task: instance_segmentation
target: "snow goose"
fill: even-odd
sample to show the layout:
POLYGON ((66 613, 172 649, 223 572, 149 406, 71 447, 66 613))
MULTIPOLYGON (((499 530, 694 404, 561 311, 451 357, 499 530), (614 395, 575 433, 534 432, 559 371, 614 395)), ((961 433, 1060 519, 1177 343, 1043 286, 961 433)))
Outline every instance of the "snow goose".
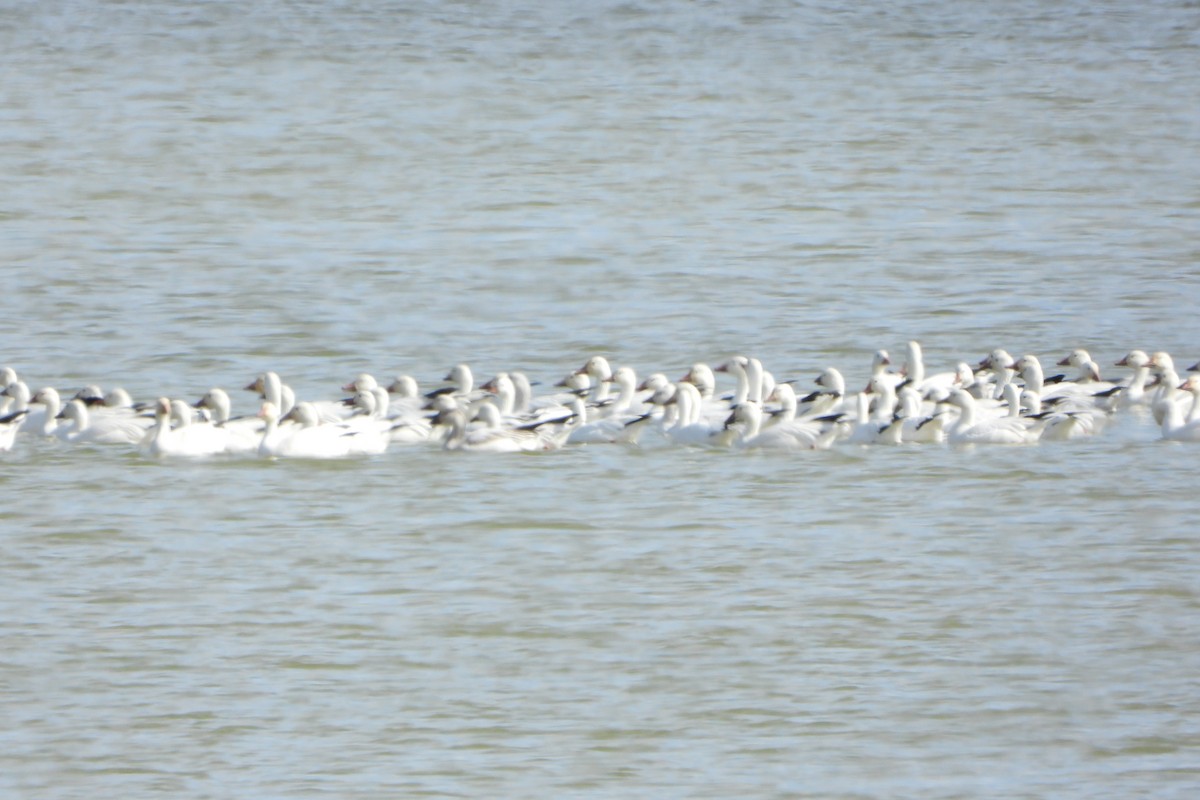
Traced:
POLYGON ((272 403, 281 415, 286 415, 295 405, 295 392, 281 380, 278 374, 272 371, 267 371, 257 376, 256 380, 245 387, 246 390, 255 392, 267 402, 272 403))
POLYGON ((494 402, 502 418, 509 418, 513 416, 516 404, 516 386, 508 372, 500 372, 480 387, 484 391, 492 393, 494 397, 494 402))
POLYGON ((235 417, 231 415, 232 407, 228 393, 218 387, 212 387, 194 406, 199 409, 204 409, 212 413, 212 424, 226 431, 226 452, 233 454, 248 455, 256 453, 261 440, 265 422, 257 416, 241 416, 235 417))
POLYGON ((170 420, 173 426, 174 446, 189 455, 201 456, 214 455, 227 452, 230 435, 228 431, 213 424, 207 411, 201 412, 201 418, 197 421, 194 409, 184 401, 176 399, 170 401, 170 420))
POLYGON ((871 407, 872 395, 867 392, 860 392, 855 397, 855 413, 852 418, 847 414, 841 415, 840 423, 844 425, 849 422, 849 431, 845 436, 846 441, 853 444, 873 444, 878 442, 885 425, 872 418, 871 407))
POLYGON ((875 352, 872 359, 872 363, 871 372, 869 380, 876 379, 890 381, 895 387, 904 380, 904 375, 890 372, 888 368, 892 365, 892 361, 887 350, 881 349, 875 352))
POLYGON ((458 363, 444 376, 443 381, 449 384, 426 393, 425 398, 430 401, 440 396, 447 396, 453 398, 460 406, 465 406, 477 398, 474 394, 475 386, 473 372, 467 363, 458 363))
POLYGON ((1083 411, 1043 410, 1040 396, 1030 389, 1023 389, 1015 400, 1015 408, 1020 409, 1021 414, 1034 422, 1031 430, 1040 440, 1059 441, 1086 437, 1095 434, 1104 422, 1097 424, 1091 415, 1083 411))
MULTIPOLYGON (((326 447, 326 440, 336 440, 335 444, 327 445, 332 457, 344 448, 344 455, 378 455, 385 451, 389 443, 392 423, 377 416, 378 400, 374 391, 358 391, 355 398, 355 406, 361 413, 343 420, 332 422, 324 421, 316 404, 310 401, 301 401, 285 418, 297 423, 298 429, 293 432, 285 447, 298 453, 310 450, 315 453, 326 447)), ((328 457, 323 455, 299 456, 300 457, 328 457)))
POLYGON ((1178 389, 1180 378, 1176 371, 1172 357, 1166 351, 1158 351, 1151 355, 1148 365, 1155 378, 1156 388, 1151 398, 1150 403, 1153 415, 1157 424, 1162 425, 1169 407, 1179 401, 1178 389))
POLYGON ((1074 349, 1066 356, 1057 362, 1057 366, 1069 366, 1075 368, 1078 373, 1075 382, 1080 384, 1101 382, 1099 366, 1092 359, 1086 349, 1074 349))
MULTIPOLYGON (((955 371, 955 378, 953 384, 950 388, 960 388, 967 392, 977 399, 991 398, 991 385, 989 381, 979 377, 967 362, 958 362, 955 371)), ((949 390, 945 390, 940 399, 944 400, 949 395, 949 390)))
POLYGON ((56 434, 66 441, 73 443, 115 444, 136 445, 143 440, 151 426, 150 421, 143 417, 121 414, 97 415, 91 413, 85 401, 74 397, 57 417, 69 421, 56 429, 56 434))
POLYGON ((901 369, 901 374, 904 378, 900 385, 910 385, 923 395, 937 389, 948 390, 953 387, 957 372, 949 371, 927 376, 923 356, 923 350, 919 342, 911 339, 906 345, 906 359, 901 369))
POLYGON ((637 392, 649 392, 649 396, 638 403, 641 413, 633 416, 624 423, 626 430, 621 440, 636 445, 647 428, 655 428, 661 433, 678 420, 678 409, 672 401, 676 393, 676 384, 670 382, 663 373, 653 373, 637 386, 637 392))
POLYGON ((1117 404, 1125 407, 1149 404, 1151 395, 1147 391, 1147 384, 1149 380, 1151 371, 1149 366, 1150 358, 1144 351, 1135 349, 1130 351, 1119 361, 1113 365, 1133 369, 1133 374, 1121 390, 1117 400, 1117 404))
POLYGON ((1183 403, 1169 402, 1164 409, 1164 414, 1161 426, 1162 438, 1175 441, 1200 442, 1200 376, 1193 375, 1176 388, 1192 395, 1191 411, 1185 419, 1183 412, 1183 403))
MULTIPOLYGON (((715 427, 721 427, 729 414, 732 403, 727 399, 716 396, 716 379, 713 369, 704 363, 698 362, 693 364, 679 382, 692 384, 697 389, 700 399, 698 406, 700 419, 715 427)), ((750 365, 750 360, 746 359, 745 363, 752 373, 755 368, 750 365)), ((748 395, 750 390, 748 380, 744 390, 748 395)), ((737 375, 736 367, 732 370, 725 370, 737 375)), ((767 379, 764 371, 763 377, 764 385, 767 379)), ((743 391, 739 384, 738 395, 743 391)), ((771 379, 772 387, 775 382, 771 379)), ((747 379, 751 374, 747 373, 747 379)))
POLYGON ((261 405, 259 413, 265 424, 258 451, 259 456, 266 458, 290 458, 319 459, 342 458, 350 455, 352 435, 348 435, 335 424, 321 424, 319 413, 311 403, 298 403, 291 413, 296 426, 281 427, 279 409, 273 402, 267 401, 261 405))
MULTIPOLYGON (((61 399, 57 390, 52 387, 43 387, 27 401, 32 405, 43 405, 43 416, 39 419, 31 415, 26 418, 25 426, 36 426, 30 428, 44 436, 53 436, 59 426, 57 417, 61 410, 61 399)), ((16 401, 20 403, 20 394, 16 401)))
POLYGON ((720 443, 715 439, 725 426, 714 426, 702 417, 702 400, 698 389, 692 383, 680 382, 674 385, 674 391, 671 397, 666 403, 675 407, 676 411, 673 419, 668 424, 665 416, 662 432, 670 443, 681 445, 710 445, 720 443))
POLYGON ((86 406, 103 406, 105 399, 105 394, 99 385, 94 384, 83 387, 74 394, 72 399, 77 399, 83 401, 86 406))
POLYGON ((837 413, 841 412, 845 397, 845 381, 841 372, 836 368, 828 367, 814 381, 821 388, 798 399, 798 413, 805 415, 813 415, 817 416, 837 413))
POLYGON ((758 403, 746 403, 734 408, 726 424, 727 428, 739 429, 732 443, 734 447, 750 449, 824 450, 829 448, 837 437, 835 426, 809 421, 793 421, 762 428, 763 410, 758 403))
POLYGON ((773 391, 777 383, 773 373, 766 369, 759 361, 758 366, 760 386, 758 400, 761 405, 773 391))
MULTIPOLYGON (((1004 388, 1015 376, 1015 361, 1007 351, 1001 348, 996 348, 981 360, 975 372, 988 372, 994 377, 990 387, 981 387, 978 394, 972 393, 980 399, 986 399, 1001 400, 1004 395, 1004 388)), ((980 381, 980 377, 977 373, 974 377, 976 381, 980 381)))
POLYGON ((920 392, 913 385, 901 387, 897 395, 897 409, 892 423, 881 434, 880 443, 939 443, 945 440, 943 424, 944 418, 931 413, 926 413, 924 401, 920 392))
POLYGON ((894 418, 897 402, 896 383, 892 379, 892 375, 876 375, 871 378, 864 393, 872 397, 870 408, 872 421, 881 427, 890 423, 894 418))
POLYGON ((386 389, 394 399, 401 398, 416 398, 420 397, 419 386, 416 380, 413 376, 405 374, 395 376, 386 389))
MULTIPOLYGON (((428 441, 432 433, 432 428, 425 410, 423 400, 416 391, 416 385, 414 380, 409 394, 397 395, 378 385, 371 393, 374 397, 374 415, 388 422, 388 437, 390 442, 404 444, 422 443, 428 441)), ((446 402, 453 403, 453 398, 446 397, 446 402)))
POLYGON ((994 444, 1022 444, 1036 441, 1036 436, 1031 432, 1032 422, 1024 418, 1007 416, 984 418, 981 414, 977 401, 968 393, 960 389, 955 389, 950 391, 947 403, 959 409, 960 413, 958 420, 948 427, 946 433, 948 441, 953 444, 985 443, 994 444))
POLYGON ((712 368, 703 362, 697 362, 692 365, 689 370, 679 381, 693 384, 699 391, 702 399, 707 402, 713 398, 716 388, 716 379, 712 368))
POLYGON ((794 389, 790 383, 777 383, 765 400, 771 403, 777 403, 778 409, 768 412, 769 417, 765 422, 766 426, 793 422, 797 418, 798 408, 798 402, 794 389))
POLYGON ((36 430, 44 424, 46 410, 44 406, 34 409, 30 407, 32 396, 27 384, 23 380, 17 379, 6 386, 0 394, 8 399, 9 403, 4 416, 11 416, 18 413, 24 414, 13 423, 20 427, 26 427, 30 430, 36 430))
POLYGON ((645 412, 644 404, 637 400, 637 387, 638 383, 636 373, 632 367, 623 366, 614 371, 612 383, 616 386, 617 394, 611 405, 611 416, 618 417, 629 415, 637 416, 645 412))
POLYGON ((1073 381, 1065 378, 1058 384, 1064 388, 1064 392, 1054 393, 1047 391, 1042 393, 1043 402, 1056 403, 1056 397, 1064 393, 1078 396, 1089 395, 1093 406, 1103 403, 1112 406, 1110 397, 1120 389, 1119 385, 1111 381, 1102 380, 1099 367, 1085 349, 1075 349, 1058 362, 1058 366, 1071 366, 1077 370, 1077 376, 1073 381))
POLYGON ((509 375, 516 390, 513 413, 517 415, 524 415, 531 410, 533 399, 533 391, 531 383, 527 375, 520 371, 510 371, 509 375))
MULTIPOLYGON (((153 423, 153 415, 151 407, 142 403, 135 403, 127 390, 121 387, 114 387, 98 398, 92 395, 87 395, 83 397, 76 395, 79 399, 83 399, 88 408, 91 424, 96 424, 99 419, 109 416, 137 417, 147 430, 153 423)), ((99 387, 89 387, 83 391, 88 392, 99 387)))
POLYGON ((12 448, 17 434, 25 417, 28 413, 28 409, 19 411, 12 412, 0 417, 0 452, 6 452, 12 448))
POLYGON ((571 443, 610 443, 614 442, 629 443, 636 439, 639 433, 635 426, 629 427, 630 423, 640 421, 647 410, 645 404, 636 401, 636 374, 630 367, 622 367, 614 371, 611 382, 617 384, 619 393, 598 407, 576 398, 569 405, 575 419, 567 441, 571 443))
POLYGON ((341 387, 341 391, 354 393, 373 390, 378 386, 378 382, 371 374, 363 372, 358 374, 354 379, 341 387))
POLYGON ((449 450, 488 452, 524 452, 554 450, 562 446, 564 437, 541 429, 517 428, 509 429, 488 424, 480 427, 468 428, 467 413, 464 409, 457 407, 439 411, 434 421, 435 426, 443 426, 449 429, 442 447, 449 450))
POLYGON ((745 356, 739 355, 731 358, 714 371, 733 375, 738 383, 730 402, 731 406, 735 407, 755 399, 761 395, 761 385, 758 381, 760 375, 751 375, 752 364, 751 359, 745 356))
MULTIPOLYGON (((1038 396, 1041 405, 1053 405, 1058 412, 1080 412, 1095 416, 1100 414, 1102 404, 1106 406, 1108 402, 1107 391, 1100 384, 1093 382, 1081 383, 1065 380, 1047 386, 1039 359, 1035 355, 1027 354, 1014 361, 1014 368, 1024 382, 1025 389, 1038 396)), ((1089 369, 1090 374, 1098 375, 1098 370, 1089 369)))
POLYGON ((625 414, 595 418, 591 418, 587 404, 580 398, 575 398, 571 404, 574 420, 568 435, 567 442, 571 444, 588 444, 611 443, 628 440, 630 434, 625 424, 635 417, 625 414))
MULTIPOLYGON (((418 382, 411 375, 397 375, 386 389, 389 395, 389 415, 395 420, 423 427, 425 435, 421 442, 428 438, 429 428, 428 421, 424 413, 425 401, 419 390, 418 382)), ((393 441, 401 441, 394 437, 393 441)))
POLYGON ((596 355, 589 358, 585 364, 577 370, 575 374, 586 374, 591 382, 591 393, 589 397, 589 403, 595 407, 608 400, 613 372, 609 362, 604 356, 596 355))
POLYGON ((0 372, 0 415, 8 415, 12 403, 12 399, 5 391, 9 385, 14 383, 18 380, 18 376, 15 370, 10 367, 4 367, 0 372))
POLYGON ((145 454, 158 458, 187 457, 200 457, 213 455, 221 450, 214 450, 212 443, 202 435, 184 434, 171 426, 172 416, 178 416, 178 409, 173 409, 172 400, 161 396, 154 404, 155 423, 141 443, 141 448, 145 454))
POLYGON ((568 407, 575 397, 586 397, 591 393, 592 383, 590 376, 585 372, 571 371, 553 385, 556 391, 534 397, 530 404, 532 416, 543 418, 547 416, 557 418, 569 412, 568 407))

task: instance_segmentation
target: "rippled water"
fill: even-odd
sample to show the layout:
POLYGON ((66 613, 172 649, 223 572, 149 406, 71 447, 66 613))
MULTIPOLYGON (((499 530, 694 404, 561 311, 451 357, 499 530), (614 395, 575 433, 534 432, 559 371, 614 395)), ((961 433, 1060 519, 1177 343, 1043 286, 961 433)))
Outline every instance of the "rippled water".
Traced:
MULTIPOLYGON (((578 4, 83 3, 8 3, 0 13, 1 359, 36 385, 123 384, 141 399, 244 385, 258 370, 277 369, 305 396, 329 397, 356 372, 411 372, 430 384, 461 359, 482 375, 517 367, 548 383, 598 352, 647 374, 750 351, 778 375, 807 383, 829 363, 865 382, 872 351, 921 338, 933 369, 1001 347, 1056 358, 1082 345, 1107 366, 1133 347, 1199 358, 1200 10, 1194 3, 578 4)), ((1026 448, 848 448, 808 455, 585 447, 534 457, 486 458, 411 448, 352 463, 156 463, 121 449, 72 449, 26 440, 0 459, 0 788, 15 797, 438 796, 1191 797, 1200 778, 1200 669, 1194 448, 1163 444, 1150 421, 1129 415, 1096 440, 1026 448)))

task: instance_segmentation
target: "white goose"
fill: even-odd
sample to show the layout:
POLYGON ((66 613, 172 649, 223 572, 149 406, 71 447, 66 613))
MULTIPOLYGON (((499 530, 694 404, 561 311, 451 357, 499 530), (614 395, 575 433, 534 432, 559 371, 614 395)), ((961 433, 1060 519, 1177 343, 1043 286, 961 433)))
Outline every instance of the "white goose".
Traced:
POLYGON ((692 365, 689 370, 679 381, 691 383, 699 390, 702 400, 709 402, 714 396, 716 387, 716 379, 712 368, 703 362, 697 362, 692 365))
POLYGON ((396 376, 386 389, 394 399, 403 398, 416 398, 420 397, 419 386, 417 381, 412 375, 402 374, 396 376))
POLYGON ((480 387, 484 391, 492 393, 494 397, 493 401, 502 418, 512 418, 515 414, 517 388, 509 373, 503 371, 498 373, 480 387))
POLYGON ((814 381, 821 389, 797 399, 803 414, 816 416, 839 413, 843 411, 846 394, 845 380, 841 372, 835 368, 829 366, 814 381))
POLYGON ((875 352, 873 356, 871 374, 869 380, 877 379, 883 381, 890 381, 894 387, 904 380, 904 375, 890 372, 887 368, 892 365, 892 361, 887 350, 881 349, 875 352))
POLYGON ((449 430, 443 444, 444 449, 483 452, 528 452, 554 450, 561 448, 566 436, 539 429, 517 428, 511 429, 495 426, 489 423, 481 427, 469 428, 465 409, 455 408, 440 411, 433 422, 437 426, 446 426, 449 430))
POLYGON ((314 402, 301 401, 285 418, 297 423, 298 428, 291 433, 282 449, 291 452, 281 453, 295 457, 335 457, 339 455, 376 455, 384 453, 390 440, 391 422, 376 416, 377 400, 374 391, 359 391, 355 398, 356 407, 363 413, 338 422, 324 422, 314 402), (329 455, 301 455, 306 452, 319 453, 328 445, 329 455))
POLYGON ((0 452, 5 452, 10 450, 14 444, 16 436, 21 427, 21 425, 28 413, 27 409, 22 411, 11 412, 0 418, 0 452))
POLYGON ((84 400, 76 398, 71 400, 57 417, 63 420, 68 420, 67 424, 62 424, 54 431, 64 440, 73 443, 115 444, 136 445, 143 440, 151 426, 149 419, 125 414, 92 415, 84 400))
POLYGON ((977 399, 984 399, 1001 400, 1004 395, 1004 387, 1015 377, 1015 361, 1007 351, 1001 348, 996 348, 982 359, 973 377, 976 382, 985 384, 972 393, 977 399), (994 380, 989 383, 981 379, 979 372, 989 372, 994 380))
POLYGON ((178 407, 173 408, 172 400, 161 396, 154 404, 155 423, 141 443, 141 448, 147 455, 158 458, 189 457, 198 457, 211 456, 224 450, 215 448, 211 441, 201 434, 183 433, 183 427, 176 429, 171 426, 172 417, 180 415, 178 407))
POLYGON ((592 406, 599 406, 608 400, 613 373, 611 366, 606 358, 598 354, 589 358, 585 364, 577 370, 575 374, 586 374, 591 382, 591 393, 588 400, 592 406))
POLYGON ((733 357, 714 371, 732 374, 737 381, 737 386, 731 400, 730 405, 735 407, 750 402, 761 403, 763 397, 762 368, 761 362, 757 359, 739 355, 733 357))
POLYGON ((473 373, 469 365, 465 363, 458 363, 452 367, 442 380, 450 384, 431 391, 425 395, 426 399, 432 401, 441 396, 447 396, 453 398, 458 405, 465 407, 478 398, 475 392, 475 386, 473 373))
POLYGON ((1151 395, 1147 390, 1147 386, 1150 376, 1150 358, 1144 351, 1135 349, 1128 352, 1115 366, 1127 367, 1133 370, 1133 374, 1118 396, 1117 405, 1125 407, 1147 405, 1150 401, 1151 395))
POLYGON ((9 414, 12 403, 12 399, 5 391, 9 385, 17 382, 18 376, 15 370, 10 367, 4 367, 0 372, 0 416, 5 416, 9 414))
POLYGON ((950 391, 947 402, 961 411, 957 421, 947 428, 947 441, 953 444, 987 443, 992 444, 1025 444, 1036 440, 1036 435, 1031 431, 1032 423, 1027 419, 1009 416, 982 418, 977 402, 971 395, 959 388, 950 391))
POLYGON ((849 422, 849 431, 844 435, 847 442, 854 444, 874 444, 879 442, 884 426, 872 417, 871 408, 872 395, 868 392, 861 392, 854 396, 855 412, 852 419, 849 414, 843 414, 840 423, 843 427, 849 422))
POLYGON ((674 406, 676 410, 673 422, 664 425, 662 432, 671 443, 682 445, 711 445, 718 444, 717 438, 723 427, 714 426, 702 417, 702 399, 699 391, 693 384, 686 382, 674 383, 674 391, 667 403, 674 406))
POLYGON ((388 415, 393 422, 392 441, 396 443, 414 443, 427 441, 431 433, 431 427, 425 413, 425 401, 419 390, 418 382, 411 375, 397 375, 386 389, 389 396, 388 415))
MULTIPOLYGON (((1085 437, 1093 435, 1103 426, 1102 422, 1097 424, 1091 415, 1082 411, 1043 410, 1040 395, 1029 389, 1023 389, 1014 400, 1014 408, 1019 409, 1022 415, 1034 421, 1031 431, 1041 440, 1054 441, 1061 441, 1085 437)), ((1014 389, 1016 384, 1010 384, 1014 389)))
MULTIPOLYGON (((60 394, 52 387, 42 387, 28 402, 32 405, 43 405, 43 415, 40 419, 31 413, 26 419, 24 426, 46 437, 54 436, 59 426, 57 417, 62 408, 60 394)), ((21 403, 21 395, 17 396, 17 403, 21 403)), ((16 386, 22 386, 19 381, 16 386)))
POLYGON ((284 384, 277 373, 270 370, 257 376, 256 380, 245 387, 246 390, 255 392, 267 402, 272 403, 281 415, 287 414, 295 406, 295 395, 291 388, 284 384))
POLYGON ((207 410, 195 411, 185 400, 171 400, 171 419, 177 441, 197 455, 216 455, 227 451, 229 436, 228 431, 213 424, 211 416, 207 410))
MULTIPOLYGON (((1039 359, 1035 355, 1027 354, 1014 361, 1014 368, 1022 379, 1026 390, 1036 395, 1039 399, 1039 405, 1053 405, 1055 410, 1063 413, 1074 412, 1081 412, 1101 419, 1101 403, 1106 404, 1108 399, 1103 386, 1091 380, 1084 383, 1064 380, 1047 386, 1039 359)), ((1098 376, 1098 371, 1093 362, 1087 367, 1088 362, 1083 362, 1089 374, 1098 376)))
POLYGON ((740 433, 733 441, 734 447, 750 449, 825 450, 832 445, 837 435, 835 426, 806 421, 796 421, 786 422, 762 428, 763 414, 762 407, 756 403, 745 403, 734 409, 727 424, 730 428, 741 427, 740 433))
POLYGON ((923 396, 932 391, 939 390, 949 391, 954 385, 957 373, 953 371, 944 372, 927 375, 923 357, 923 350, 919 342, 911 339, 906 345, 906 360, 901 369, 901 374, 904 378, 901 385, 910 385, 923 396))
POLYGON ((265 424, 258 451, 259 456, 266 458, 290 458, 319 459, 342 458, 351 455, 351 435, 347 435, 334 424, 320 424, 318 411, 310 404, 299 403, 293 410, 300 419, 296 426, 280 427, 279 409, 273 402, 267 401, 262 404, 259 413, 265 424))
POLYGON ((211 412, 214 425, 226 431, 226 453, 242 455, 250 455, 257 452, 265 425, 262 419, 257 416, 231 417, 232 406, 228 393, 218 387, 212 387, 194 406, 211 412))
POLYGON ((1175 441, 1200 442, 1200 376, 1194 375, 1189 377, 1177 388, 1192 395, 1191 411, 1185 419, 1183 412, 1183 404, 1178 402, 1169 403, 1164 410, 1164 416, 1161 426, 1162 438, 1175 441))
POLYGON ((9 400, 9 405, 5 412, 6 417, 22 412, 22 416, 14 421, 18 428, 24 427, 28 430, 37 430, 43 425, 46 417, 46 409, 44 405, 35 409, 30 406, 32 395, 27 385, 23 380, 17 379, 6 386, 0 394, 9 400))
POLYGON ((1102 383, 1099 367, 1091 357, 1086 349, 1074 349, 1066 356, 1057 362, 1057 366, 1070 366, 1076 369, 1078 374, 1074 381, 1081 384, 1094 383, 1102 383))
POLYGON ((1180 378, 1176 371, 1172 357, 1166 351, 1158 351, 1151 355, 1148 365, 1154 375, 1157 386, 1151 398, 1150 403, 1153 415, 1157 424, 1161 425, 1168 414, 1169 408, 1180 400, 1178 387, 1180 383, 1180 378))
POLYGON ((611 405, 611 416, 622 417, 639 416, 648 410, 645 404, 639 401, 637 397, 637 387, 638 383, 636 373, 632 367, 623 366, 614 371, 612 382, 616 386, 617 394, 611 405))
POLYGON ((893 421, 880 436, 881 443, 940 443, 945 441, 944 416, 932 412, 926 413, 925 403, 921 395, 914 386, 903 386, 897 394, 898 406, 893 421))
POLYGON ((589 406, 580 398, 576 398, 571 404, 574 420, 567 438, 568 444, 589 444, 612 443, 629 440, 630 433, 624 424, 633 418, 628 415, 610 416, 594 418, 589 413, 589 406))

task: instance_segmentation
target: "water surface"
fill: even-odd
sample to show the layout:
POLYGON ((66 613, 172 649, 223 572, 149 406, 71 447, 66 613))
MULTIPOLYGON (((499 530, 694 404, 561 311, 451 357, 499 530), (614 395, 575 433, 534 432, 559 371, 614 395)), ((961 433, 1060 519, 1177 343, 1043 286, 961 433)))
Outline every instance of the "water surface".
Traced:
MULTIPOLYGON (((1191 3, 895 3, 858 5, 677 3, 417 3, 9 3, 0 14, 2 361, 36 386, 125 385, 139 400, 244 386, 261 369, 277 369, 304 397, 329 398, 358 371, 415 374, 429 387, 459 360, 482 376, 517 367, 548 384, 599 352, 646 375, 747 352, 806 387, 830 363, 865 385, 873 350, 920 338, 933 370, 1003 347, 1052 359, 1087 346, 1106 369, 1130 348, 1171 351, 1182 368, 1200 358, 1198 9, 1191 3)), ((1195 449, 1162 443, 1148 419, 1127 415, 1096 440, 1025 448, 845 448, 809 455, 586 447, 535 457, 487 458, 414 447, 347 463, 156 463, 119 448, 73 449, 25 439, 0 460, 0 776, 8 795, 35 797, 417 796, 812 797, 1192 797, 1199 775, 1195 449)))

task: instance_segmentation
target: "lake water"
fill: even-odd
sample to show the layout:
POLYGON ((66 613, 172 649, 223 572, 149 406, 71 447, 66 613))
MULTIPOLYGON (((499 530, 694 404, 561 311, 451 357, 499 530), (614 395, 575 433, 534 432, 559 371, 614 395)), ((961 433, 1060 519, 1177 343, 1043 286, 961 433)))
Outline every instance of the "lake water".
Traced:
MULTIPOLYGON (((305 397, 330 398, 358 372, 415 374, 429 387, 461 360, 483 377, 517 367, 548 384, 599 352, 646 375, 749 352, 805 387, 828 364, 865 384, 873 351, 921 339, 932 370, 1000 348, 1054 359, 1086 346, 1106 370, 1130 348, 1171 351, 1181 369, 1200 358, 1200 6, 1188 2, 940 3, 357 3, 9 2, 0 7, 1 359, 35 386, 125 385, 139 400, 240 388, 263 369, 276 369, 305 397)), ((9 797, 1193 797, 1200 782, 1200 560, 1195 447, 1164 444, 1148 419, 1128 413, 1096 439, 1018 448, 851 448, 800 455, 591 445, 539 456, 493 457, 415 447, 350 462, 153 462, 126 448, 67 448, 26 438, 0 459, 0 786, 9 797)))

